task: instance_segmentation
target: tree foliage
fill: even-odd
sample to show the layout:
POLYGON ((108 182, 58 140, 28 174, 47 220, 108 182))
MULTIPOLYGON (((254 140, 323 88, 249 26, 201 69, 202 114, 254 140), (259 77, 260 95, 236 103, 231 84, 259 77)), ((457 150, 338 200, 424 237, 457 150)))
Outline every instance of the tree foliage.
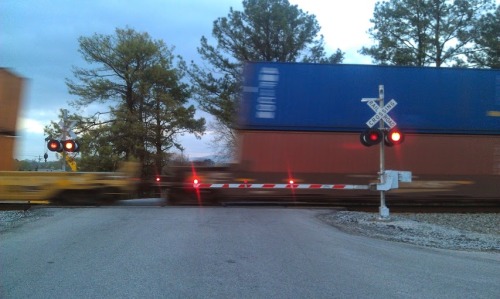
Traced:
POLYGON ((445 64, 453 64, 462 65, 466 62, 464 60, 471 52, 477 32, 476 27, 482 15, 494 7, 493 0, 390 0, 377 2, 374 11, 374 15, 371 21, 374 25, 367 33, 378 43, 371 47, 363 47, 359 53, 371 56, 375 63, 394 65, 428 66, 432 65, 439 67, 445 64))
POLYGON ((477 25, 476 31, 477 33, 474 38, 475 46, 474 50, 468 56, 469 61, 473 64, 479 67, 500 68, 500 4, 494 13, 489 13, 481 17, 477 25))
POLYGON ((205 119, 194 119, 195 109, 193 105, 187 105, 190 94, 189 86, 181 81, 184 75, 180 65, 184 62, 179 58, 178 67, 174 67, 173 49, 167 47, 162 40, 154 40, 146 33, 139 33, 131 29, 116 29, 114 35, 95 34, 89 37, 80 37, 79 41, 80 47, 79 51, 87 63, 98 65, 91 69, 74 67, 73 73, 76 80, 67 79, 67 85, 70 93, 79 97, 73 104, 78 108, 95 103, 110 103, 110 110, 85 120, 88 125, 83 133, 88 137, 88 150, 95 162, 99 164, 99 157, 107 158, 114 157, 121 159, 137 159, 144 165, 143 173, 147 172, 147 168, 153 164, 159 172, 165 163, 167 152, 173 148, 183 148, 175 139, 179 134, 192 133, 198 137, 203 133, 205 126, 205 119))
POLYGON ((223 134, 230 134, 220 140, 231 136, 240 91, 242 66, 245 61, 260 61, 293 62, 300 61, 316 63, 341 63, 344 54, 339 50, 327 57, 324 47, 323 37, 319 35, 320 27, 314 15, 310 15, 304 12, 295 5, 291 5, 288 0, 243 0, 243 11, 238 11, 231 8, 227 17, 221 17, 214 21, 212 32, 216 45, 211 45, 205 35, 201 39, 201 46, 197 49, 205 63, 206 67, 201 67, 193 63, 189 71, 201 109, 215 116, 218 126, 229 128, 229 130, 222 129, 223 134))

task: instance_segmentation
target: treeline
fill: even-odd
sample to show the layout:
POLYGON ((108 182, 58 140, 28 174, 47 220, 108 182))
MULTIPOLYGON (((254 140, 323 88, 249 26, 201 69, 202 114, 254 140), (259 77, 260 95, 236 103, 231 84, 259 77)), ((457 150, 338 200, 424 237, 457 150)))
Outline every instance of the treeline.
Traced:
MULTIPOLYGON (((41 159, 37 160, 31 160, 27 159, 23 160, 17 160, 16 158, 15 163, 16 167, 15 169, 19 171, 61 171, 62 169, 62 161, 45 161, 41 159)), ((69 167, 67 167, 68 169, 69 171, 69 167)))

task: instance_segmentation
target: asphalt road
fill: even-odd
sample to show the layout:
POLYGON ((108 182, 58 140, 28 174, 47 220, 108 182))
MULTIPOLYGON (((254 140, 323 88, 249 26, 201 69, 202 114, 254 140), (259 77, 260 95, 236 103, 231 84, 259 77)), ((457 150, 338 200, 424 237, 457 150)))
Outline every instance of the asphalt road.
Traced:
POLYGON ((329 211, 323 210, 273 208, 218 208, 119 206, 96 208, 49 209, 46 216, 3 233, 0 237, 0 298, 500 298, 500 258, 499 254, 466 252, 431 249, 345 234, 317 219, 315 215, 329 211))

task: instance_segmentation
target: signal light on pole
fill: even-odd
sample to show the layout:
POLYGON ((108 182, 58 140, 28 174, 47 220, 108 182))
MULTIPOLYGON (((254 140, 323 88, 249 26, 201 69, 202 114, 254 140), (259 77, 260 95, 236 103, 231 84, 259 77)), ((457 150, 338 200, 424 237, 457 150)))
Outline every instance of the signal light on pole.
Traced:
POLYGON ((368 129, 361 133, 360 138, 362 144, 366 146, 372 146, 380 143, 384 137, 383 133, 380 129, 376 129, 372 128, 368 129))
POLYGON ((77 152, 79 151, 79 147, 78 143, 74 140, 67 140, 63 141, 63 147, 64 151, 69 152, 77 152))
POLYGON ((57 140, 52 139, 50 140, 49 140, 47 144, 47 148, 51 151, 59 152, 59 153, 63 151, 63 148, 61 142, 57 140))
POLYGON ((386 133, 384 139, 385 145, 390 146, 397 145, 401 144, 404 140, 404 134, 399 130, 395 128, 393 128, 386 133))
POLYGON ((77 141, 75 140, 69 140, 61 141, 53 139, 52 139, 47 142, 47 148, 51 151, 60 153, 64 151, 69 152, 78 152, 79 150, 79 145, 77 141))

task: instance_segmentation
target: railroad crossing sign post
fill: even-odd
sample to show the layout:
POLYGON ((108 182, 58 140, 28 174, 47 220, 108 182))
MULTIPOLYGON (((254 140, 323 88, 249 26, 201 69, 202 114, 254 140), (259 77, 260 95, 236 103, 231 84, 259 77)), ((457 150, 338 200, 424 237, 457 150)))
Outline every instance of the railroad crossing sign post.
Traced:
MULTIPOLYGON (((70 139, 74 139, 76 138, 76 134, 72 131, 73 127, 76 125, 76 121, 73 121, 69 123, 67 121, 67 115, 68 111, 65 109, 62 110, 63 114, 63 119, 58 123, 60 127, 62 132, 61 133, 58 137, 59 140, 63 140, 64 141, 70 139)), ((63 150, 62 153, 63 158, 62 169, 64 171, 66 171, 66 163, 68 162, 66 150, 63 150)))
MULTIPOLYGON (((371 128, 375 126, 379 122, 379 129, 384 131, 385 127, 386 123, 390 129, 397 125, 396 123, 387 113, 394 108, 398 103, 393 99, 387 103, 387 105, 384 104, 384 86, 379 84, 379 98, 363 98, 361 102, 367 102, 368 106, 375 112, 375 115, 366 122, 367 126, 371 128), (378 105, 374 102, 378 101, 380 103, 378 105)), ((380 189, 380 202, 379 213, 380 219, 385 220, 389 218, 390 214, 389 210, 386 205, 385 196, 385 191, 380 189)), ((385 184, 385 153, 384 144, 383 140, 380 144, 380 167, 379 178, 380 184, 385 184)))

